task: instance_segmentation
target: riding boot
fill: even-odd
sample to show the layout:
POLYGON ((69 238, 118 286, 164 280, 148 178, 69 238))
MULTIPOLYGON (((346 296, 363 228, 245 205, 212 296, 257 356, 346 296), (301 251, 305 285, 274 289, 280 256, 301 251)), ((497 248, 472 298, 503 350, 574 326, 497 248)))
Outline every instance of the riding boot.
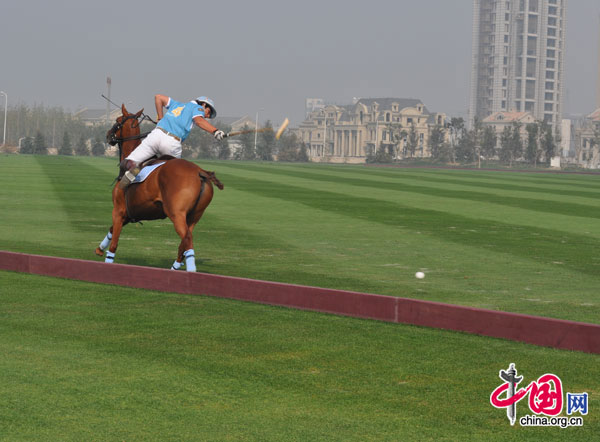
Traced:
POLYGON ((128 160, 123 160, 120 165, 122 170, 126 170, 122 176, 119 185, 120 189, 126 190, 129 185, 133 182, 138 174, 139 174, 140 170, 139 166, 134 161, 128 160))

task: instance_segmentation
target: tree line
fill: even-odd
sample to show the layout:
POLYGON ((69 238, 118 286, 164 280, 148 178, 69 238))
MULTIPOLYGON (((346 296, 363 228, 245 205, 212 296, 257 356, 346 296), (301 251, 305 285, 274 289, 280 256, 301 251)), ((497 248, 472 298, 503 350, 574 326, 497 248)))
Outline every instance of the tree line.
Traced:
MULTIPOLYGON (((20 146, 20 152, 24 154, 47 154, 49 148, 56 148, 59 155, 90 155, 101 156, 106 154, 106 134, 114 122, 90 126, 59 107, 50 108, 40 105, 29 107, 23 104, 7 108, 6 144, 10 146, 20 146)), ((306 146, 300 143, 295 134, 286 133, 276 141, 271 122, 267 121, 263 127, 272 130, 260 133, 257 138, 251 133, 216 141, 212 135, 202 130, 192 130, 182 146, 184 158, 252 160, 271 161, 275 158, 280 161, 308 161, 306 146)), ((146 122, 141 125, 141 132, 151 131, 154 126, 146 122)), ((227 132, 231 131, 231 127, 222 125, 217 122, 216 127, 227 132)), ((250 130, 247 125, 240 130, 250 130)))
POLYGON ((66 155, 104 155, 106 146, 104 139, 107 130, 107 126, 87 126, 84 122, 77 119, 60 107, 49 108, 42 105, 35 105, 31 107, 24 104, 21 104, 7 108, 7 116, 6 145, 20 147, 20 153, 48 154, 48 148, 56 148, 59 154, 66 155))
MULTIPOLYGON (((464 118, 452 118, 446 126, 436 125, 429 130, 429 150, 432 160, 440 163, 481 164, 481 160, 494 160, 511 167, 518 162, 536 166, 542 163, 549 164, 551 159, 556 153, 560 138, 559 133, 553 134, 551 125, 543 121, 537 121, 525 125, 526 136, 523 135, 523 123, 513 122, 498 135, 494 127, 482 124, 481 120, 475 119, 472 130, 467 129, 464 118)), ((409 129, 390 124, 388 149, 381 147, 367 157, 367 162, 393 162, 395 157, 414 158, 419 142, 414 124, 409 129)))
MULTIPOLYGON (((239 130, 249 132, 230 138, 225 138, 221 141, 216 141, 211 134, 201 130, 193 130, 183 145, 183 157, 207 159, 222 159, 272 161, 276 158, 279 161, 293 162, 308 161, 307 149, 304 143, 300 143, 296 135, 288 132, 283 134, 279 140, 275 140, 275 131, 271 122, 267 121, 262 128, 268 130, 255 134, 247 124, 239 130)), ((217 122, 216 126, 227 133, 231 131, 231 126, 222 126, 217 122)))

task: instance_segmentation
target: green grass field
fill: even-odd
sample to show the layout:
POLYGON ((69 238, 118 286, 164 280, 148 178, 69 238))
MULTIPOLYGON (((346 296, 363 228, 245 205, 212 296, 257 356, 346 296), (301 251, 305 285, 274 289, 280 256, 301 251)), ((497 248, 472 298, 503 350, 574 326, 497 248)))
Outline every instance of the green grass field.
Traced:
MULTIPOLYGON (((195 231, 195 246, 200 271, 261 279, 414 298, 595 323, 600 323, 600 305, 597 288, 600 283, 600 200, 596 197, 600 186, 599 176, 418 169, 386 169, 355 166, 292 165, 220 162, 201 165, 216 172, 227 188, 217 194, 195 231), (413 277, 418 269, 427 273, 423 281, 413 277)), ((110 185, 117 169, 115 160, 91 158, 3 156, 0 162, 0 203, 3 208, 0 247, 5 250, 84 259, 99 259, 92 252, 104 236, 111 222, 110 185)), ((179 242, 169 219, 125 227, 117 254, 116 262, 170 268, 179 242)))
MULTIPOLYGON (((543 440, 567 436, 575 440, 592 440, 600 429, 600 368, 598 356, 543 348, 463 334, 275 308, 232 301, 169 294, 0 272, 0 354, 0 393, 5 405, 0 410, 0 438, 11 440, 543 440), (501 383, 497 373, 514 361, 527 383, 548 372, 560 375, 566 391, 590 393, 589 413, 582 428, 554 429, 510 427, 504 412, 489 405, 489 393, 501 383)), ((574 320, 599 323, 598 277, 600 231, 596 227, 600 212, 598 176, 422 169, 369 168, 362 166, 293 165, 202 161, 202 167, 215 171, 226 187, 218 193, 195 231, 198 271, 431 300, 574 320), (423 281, 413 277, 418 269, 427 273, 423 281)), ((0 250, 95 260, 93 251, 110 225, 110 184, 116 172, 115 159, 16 156, 0 156, 0 250)), ((173 261, 179 241, 168 219, 125 227, 116 262, 167 268, 173 261)), ((524 400, 518 404, 519 417, 528 411, 524 400)))

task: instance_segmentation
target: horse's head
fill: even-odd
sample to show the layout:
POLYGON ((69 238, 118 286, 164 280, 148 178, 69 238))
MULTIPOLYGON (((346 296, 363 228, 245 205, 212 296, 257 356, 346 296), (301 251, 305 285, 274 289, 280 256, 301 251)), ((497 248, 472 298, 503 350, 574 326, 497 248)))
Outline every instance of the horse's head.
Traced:
POLYGON ((122 106, 122 115, 117 118, 115 123, 106 135, 107 144, 111 145, 120 144, 121 156, 126 156, 132 151, 135 146, 129 148, 127 152, 123 147, 127 141, 135 142, 139 144, 140 125, 139 118, 143 113, 143 109, 134 114, 128 112, 124 104, 122 106))

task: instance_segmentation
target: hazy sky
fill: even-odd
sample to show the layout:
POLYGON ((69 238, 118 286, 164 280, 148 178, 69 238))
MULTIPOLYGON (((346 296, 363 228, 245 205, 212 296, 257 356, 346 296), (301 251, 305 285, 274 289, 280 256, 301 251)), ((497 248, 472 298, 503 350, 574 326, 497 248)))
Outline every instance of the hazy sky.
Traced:
MULTIPOLYGON (((472 0, 374 0, 355 2, 351 0, 306 0, 292 2, 264 0, 163 1, 5 0, 0 8, 0 89, 8 93, 9 105, 19 103, 61 106, 71 111, 84 107, 105 109, 107 103, 99 96, 106 93, 106 76, 112 76, 112 99, 134 111, 144 107, 147 113, 154 116, 153 95, 160 92, 179 100, 187 100, 203 94, 213 98, 221 116, 259 116, 261 123, 270 118, 276 125, 287 115, 295 126, 303 119, 305 97, 320 97, 329 102, 347 104, 355 97, 396 97, 421 99, 430 110, 456 115, 466 113, 469 97, 472 30, 472 0)), ((565 112, 585 114, 595 109, 600 0, 568 0, 565 112)))

